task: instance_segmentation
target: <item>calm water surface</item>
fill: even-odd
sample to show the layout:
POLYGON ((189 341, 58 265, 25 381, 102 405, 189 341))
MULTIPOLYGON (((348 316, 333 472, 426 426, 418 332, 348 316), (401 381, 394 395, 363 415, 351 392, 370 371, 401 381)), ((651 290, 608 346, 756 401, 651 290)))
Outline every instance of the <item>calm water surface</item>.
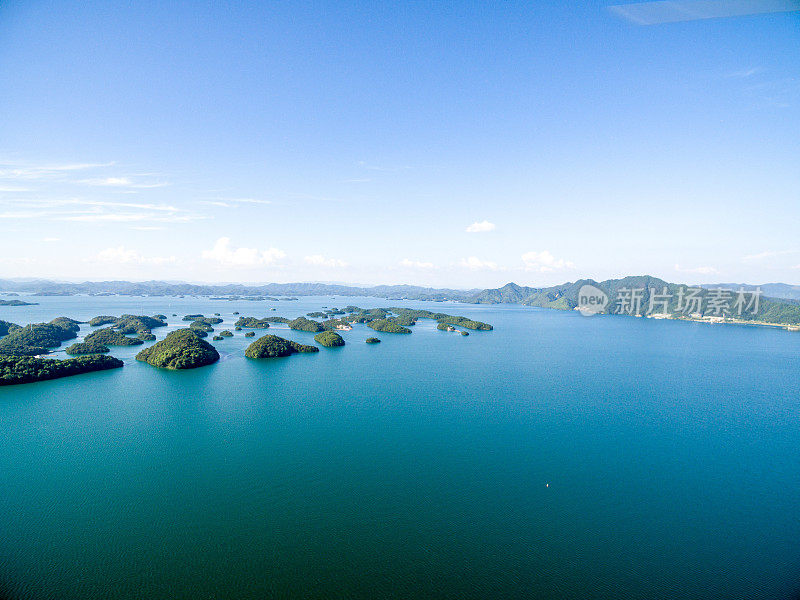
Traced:
MULTIPOLYGON (((495 324, 495 330, 463 336, 436 331, 433 321, 420 321, 410 336, 380 334, 380 346, 363 343, 374 332, 362 325, 345 334, 346 347, 262 362, 244 359, 244 333, 216 344, 223 359, 213 366, 185 372, 165 372, 132 360, 140 347, 114 349, 125 368, 0 390, 0 595, 15 598, 488 598, 492 597, 665 599, 798 598, 800 585, 800 334, 777 330, 581 315, 515 306, 474 306, 348 298, 303 298, 298 302, 224 302, 202 298, 40 298, 38 307, 0 307, 0 319, 26 324, 63 315, 84 319, 100 314, 168 314, 172 330, 184 314, 220 312, 232 329, 234 309, 248 316, 296 316, 324 306, 413 306, 466 315, 495 324)), ((273 327, 269 332, 312 344, 313 334, 273 327)))

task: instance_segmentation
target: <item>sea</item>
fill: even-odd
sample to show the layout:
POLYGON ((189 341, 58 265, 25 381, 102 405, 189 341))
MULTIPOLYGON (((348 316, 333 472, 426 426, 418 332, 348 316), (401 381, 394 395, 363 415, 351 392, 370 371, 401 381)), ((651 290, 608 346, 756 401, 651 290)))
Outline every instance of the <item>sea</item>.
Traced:
MULTIPOLYGON (((189 313, 220 314, 225 321, 215 329, 232 329, 237 316, 298 316, 323 308, 401 306, 462 315, 492 324, 495 329, 462 335, 437 330, 433 321, 420 319, 410 335, 377 333, 362 324, 342 333, 346 346, 267 360, 246 359, 244 331, 215 344, 222 357, 215 365, 174 373, 134 360, 142 346, 112 349, 126 364, 119 369, 0 389, 0 599, 442 598, 637 599, 800 599, 800 333, 773 328, 599 316, 510 305, 479 305, 347 297, 303 297, 295 301, 232 301, 197 297, 29 297, 37 306, 0 307, 0 319, 22 324, 66 316, 82 320, 104 314, 167 314, 169 327, 153 330, 159 340, 189 313), (372 335, 383 343, 364 343, 372 335)), ((275 325, 268 332, 309 345, 314 335, 275 325)), ((83 324, 79 338, 93 329, 83 324)))

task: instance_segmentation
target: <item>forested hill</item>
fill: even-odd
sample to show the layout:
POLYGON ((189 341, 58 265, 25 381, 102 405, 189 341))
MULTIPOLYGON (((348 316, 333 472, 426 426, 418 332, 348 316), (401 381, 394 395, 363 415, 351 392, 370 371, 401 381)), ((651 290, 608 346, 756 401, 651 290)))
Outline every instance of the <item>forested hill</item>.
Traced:
POLYGON ((102 295, 112 294, 142 296, 165 296, 169 295, 202 296, 238 296, 247 297, 270 296, 364 296, 394 299, 433 300, 453 300, 462 301, 468 297, 477 294, 479 290, 459 290, 443 288, 433 288, 405 285, 384 285, 367 287, 320 283, 271 283, 262 285, 230 284, 217 285, 211 284, 194 284, 182 282, 149 281, 143 282, 113 281, 72 283, 43 280, 17 281, 0 279, 0 290, 7 292, 26 292, 45 296, 50 295, 72 295, 79 294, 102 295))
POLYGON ((645 315, 651 312, 677 317, 702 316, 726 316, 748 321, 761 321, 769 323, 792 325, 800 325, 800 300, 772 298, 762 286, 762 294, 758 299, 758 313, 752 313, 754 306, 743 306, 740 315, 736 304, 739 289, 747 290, 743 299, 749 304, 753 299, 754 286, 743 286, 730 284, 717 286, 695 286, 697 302, 687 306, 690 285, 672 283, 650 276, 630 276, 619 279, 612 279, 599 282, 589 279, 585 279, 554 286, 538 288, 526 287, 511 283, 496 289, 487 289, 466 299, 466 302, 483 304, 516 303, 531 306, 564 310, 572 310, 578 306, 578 295, 584 285, 592 285, 605 292, 610 302, 603 312, 607 314, 634 313, 633 307, 619 305, 618 301, 630 290, 638 290, 638 314, 645 315), (719 298, 725 301, 729 310, 715 308, 715 302, 719 305, 719 298), (651 289, 655 291, 653 311, 650 304, 651 289), (720 296, 716 289, 723 289, 727 292, 720 296))

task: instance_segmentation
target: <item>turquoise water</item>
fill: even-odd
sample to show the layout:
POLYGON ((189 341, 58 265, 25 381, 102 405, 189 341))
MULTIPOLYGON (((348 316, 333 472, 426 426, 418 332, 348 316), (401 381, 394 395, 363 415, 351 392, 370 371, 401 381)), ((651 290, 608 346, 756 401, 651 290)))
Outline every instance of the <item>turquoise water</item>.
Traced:
MULTIPOLYGON (((0 389, 0 594, 15 598, 236 598, 259 597, 346 598, 796 598, 800 587, 800 334, 778 330, 613 317, 595 317, 515 306, 480 306, 403 302, 407 305, 466 315, 495 324, 495 331, 461 336, 437 331, 431 321, 420 321, 410 336, 380 334, 383 344, 364 344, 373 331, 361 325, 344 334, 346 347, 262 362, 246 360, 242 335, 215 344, 223 355, 220 363, 190 372, 164 372, 132 360, 139 347, 114 350, 126 363, 123 369, 0 389)), ((40 298, 41 306, 0 308, 0 319, 23 323, 62 315, 86 319, 98 314, 220 312, 232 326, 234 309, 248 316, 295 316, 326 306, 389 306, 401 302, 350 298, 304 298, 299 302, 235 303, 198 298, 40 298)), ((314 335, 274 327, 270 332, 310 344, 314 335)))

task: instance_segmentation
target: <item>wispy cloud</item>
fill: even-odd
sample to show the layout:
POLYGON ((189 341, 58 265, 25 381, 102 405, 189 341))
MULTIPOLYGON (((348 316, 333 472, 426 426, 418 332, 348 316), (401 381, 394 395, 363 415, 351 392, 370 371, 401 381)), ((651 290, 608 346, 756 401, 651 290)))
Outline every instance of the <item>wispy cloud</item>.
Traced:
POLYGON ((800 251, 796 250, 783 250, 779 251, 766 251, 755 254, 745 256, 741 259, 745 262, 756 262, 764 260, 764 259, 796 254, 800 251))
POLYGON ((333 268, 342 268, 348 266, 348 263, 339 259, 331 258, 327 258, 321 255, 312 255, 304 257, 304 261, 309 264, 317 266, 323 266, 333 268))
POLYGON ((681 267, 678 263, 674 267, 676 272, 684 273, 699 274, 709 275, 710 274, 715 274, 719 272, 716 268, 709 266, 702 266, 687 268, 681 267))
POLYGON ((197 201, 202 204, 227 208, 237 205, 249 204, 252 205, 267 205, 272 204, 272 201, 264 199, 244 197, 243 198, 235 197, 217 197, 213 198, 210 198, 197 201))
POLYGON ((492 231, 496 229, 496 225, 486 220, 479 222, 475 222, 471 224, 467 227, 465 231, 469 233, 479 233, 492 231))
POLYGON ((176 256, 162 257, 146 257, 133 250, 125 248, 123 245, 116 247, 110 247, 102 250, 89 260, 95 262, 111 264, 136 264, 161 265, 178 262, 176 256))
POLYGON ((12 198, 0 200, 0 205, 11 207, 26 207, 19 210, 10 210, 0 213, 0 218, 21 220, 26 219, 44 219, 58 221, 93 222, 120 222, 143 221, 172 222, 188 222, 205 219, 205 215, 189 212, 172 205, 153 203, 118 202, 99 200, 90 200, 78 198, 59 199, 39 198, 12 198))
POLYGON ((494 262, 480 259, 474 256, 470 256, 461 260, 459 263, 460 266, 471 270, 498 270, 498 265, 494 262))
POLYGON ((722 18, 769 13, 800 11, 800 3, 796 0, 661 0, 655 1, 609 6, 609 10, 616 15, 636 24, 643 25, 650 25, 716 18, 722 18))
POLYGON ((104 163, 77 163, 55 164, 36 165, 24 164, 5 163, 0 163, 0 180, 4 179, 33 181, 43 179, 50 179, 58 177, 62 177, 66 174, 73 172, 102 168, 112 166, 114 162, 104 163))
POLYGON ((416 261, 406 258, 401 260, 399 264, 403 267, 418 269, 431 269, 436 268, 434 264, 430 262, 416 261))
POLYGON ((732 79, 744 79, 749 78, 757 74, 762 73, 763 69, 756 67, 730 72, 726 74, 726 77, 732 79))
POLYGON ((521 257, 526 269, 530 271, 547 272, 574 268, 574 263, 563 259, 558 259, 548 251, 544 250, 539 252, 533 251, 525 253, 521 257))
POLYGON ((271 248, 264 250, 260 250, 256 248, 232 247, 230 238, 221 236, 210 250, 206 250, 202 252, 202 258, 217 263, 224 266, 237 267, 254 267, 274 264, 286 256, 285 252, 276 248, 271 248))
POLYGON ((132 179, 128 176, 117 176, 115 177, 93 178, 78 180, 77 183, 98 187, 115 187, 141 189, 150 189, 164 187, 170 184, 163 182, 138 182, 132 179))

